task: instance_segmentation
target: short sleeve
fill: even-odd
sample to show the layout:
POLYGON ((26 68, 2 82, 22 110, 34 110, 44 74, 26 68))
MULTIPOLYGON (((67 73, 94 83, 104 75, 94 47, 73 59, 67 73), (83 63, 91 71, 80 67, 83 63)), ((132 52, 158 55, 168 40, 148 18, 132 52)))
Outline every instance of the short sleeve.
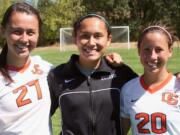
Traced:
POLYGON ((126 93, 127 89, 126 85, 127 87, 126 83, 122 88, 120 96, 120 116, 125 118, 129 118, 128 105, 127 98, 128 98, 126 93))

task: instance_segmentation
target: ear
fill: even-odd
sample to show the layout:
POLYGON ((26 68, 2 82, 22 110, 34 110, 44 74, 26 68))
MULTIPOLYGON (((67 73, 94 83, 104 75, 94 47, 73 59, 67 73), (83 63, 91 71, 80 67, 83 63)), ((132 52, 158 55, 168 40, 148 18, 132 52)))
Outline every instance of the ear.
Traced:
POLYGON ((137 47, 138 53, 139 57, 140 55, 140 47, 137 47))
POLYGON ((108 41, 107 46, 110 46, 112 40, 112 36, 111 33, 108 37, 108 41))
POLYGON ((171 57, 173 53, 173 49, 172 45, 169 49, 169 57, 171 57))

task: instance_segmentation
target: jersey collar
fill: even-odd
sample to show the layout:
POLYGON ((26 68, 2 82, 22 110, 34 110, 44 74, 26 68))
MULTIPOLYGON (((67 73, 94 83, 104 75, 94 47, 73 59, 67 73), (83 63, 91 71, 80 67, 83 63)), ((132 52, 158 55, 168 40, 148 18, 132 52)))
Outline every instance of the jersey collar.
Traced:
POLYGON ((151 93, 151 94, 154 93, 162 88, 171 80, 173 76, 172 73, 169 73, 167 77, 163 82, 156 86, 152 88, 151 88, 147 85, 146 85, 142 75, 140 78, 140 83, 143 88, 147 91, 151 93))

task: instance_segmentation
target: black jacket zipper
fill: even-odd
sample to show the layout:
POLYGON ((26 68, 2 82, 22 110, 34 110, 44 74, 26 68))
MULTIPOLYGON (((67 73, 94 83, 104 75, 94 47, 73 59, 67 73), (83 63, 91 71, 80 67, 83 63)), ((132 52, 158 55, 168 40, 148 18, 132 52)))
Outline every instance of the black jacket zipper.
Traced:
POLYGON ((90 102, 89 100, 90 104, 90 129, 91 131, 89 132, 92 132, 92 135, 95 135, 95 123, 94 108, 94 98, 91 85, 91 78, 92 77, 88 76, 88 83, 90 95, 90 102))

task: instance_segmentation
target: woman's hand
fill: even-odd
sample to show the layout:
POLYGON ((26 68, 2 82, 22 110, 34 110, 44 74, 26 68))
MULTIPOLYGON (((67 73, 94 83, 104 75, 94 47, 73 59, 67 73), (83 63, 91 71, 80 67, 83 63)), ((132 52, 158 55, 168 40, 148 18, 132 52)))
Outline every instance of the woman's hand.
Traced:
POLYGON ((116 67, 122 64, 123 62, 122 58, 121 57, 118 53, 109 53, 111 54, 107 54, 105 57, 109 64, 111 64, 111 65, 116 67))
POLYGON ((180 72, 177 72, 175 75, 180 82, 180 72))

